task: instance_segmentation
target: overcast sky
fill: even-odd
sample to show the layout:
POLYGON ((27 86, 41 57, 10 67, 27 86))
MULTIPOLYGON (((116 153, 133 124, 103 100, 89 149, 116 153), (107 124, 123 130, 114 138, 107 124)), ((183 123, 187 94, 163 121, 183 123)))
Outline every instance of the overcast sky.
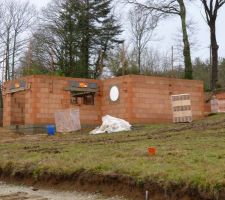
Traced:
MULTIPOLYGON (((195 32, 194 38, 197 44, 197 49, 194 49, 192 53, 193 57, 209 58, 209 30, 207 25, 203 18, 205 16, 204 11, 200 4, 197 3, 200 0, 196 0, 195 3, 187 6, 188 12, 188 18, 195 22, 195 32)), ((165 21, 161 22, 156 33, 158 38, 160 38, 160 41, 156 41, 152 43, 152 46, 162 52, 170 51, 171 47, 176 43, 174 38, 175 38, 178 31, 180 27, 180 21, 178 17, 172 17, 165 21)), ((219 13, 217 24, 217 37, 220 48, 219 49, 219 56, 225 58, 225 5, 219 13)), ((30 2, 40 8, 47 5, 51 0, 30 0, 30 2)), ((128 39, 125 38, 126 34, 124 34, 124 39, 128 39)), ((123 23, 126 24, 125 20, 123 23)), ((125 19, 125 16, 122 17, 125 19)), ((120 12, 123 13, 125 12, 120 12)))

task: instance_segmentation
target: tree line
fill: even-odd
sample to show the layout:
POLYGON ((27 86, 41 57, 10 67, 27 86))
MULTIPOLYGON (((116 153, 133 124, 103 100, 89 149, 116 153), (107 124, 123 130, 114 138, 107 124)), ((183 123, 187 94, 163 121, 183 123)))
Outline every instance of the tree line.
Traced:
POLYGON ((199 58, 198 62, 192 58, 189 25, 187 19, 187 8, 190 2, 194 2, 196 0, 145 0, 123 0, 122 6, 130 9, 127 16, 129 27, 130 43, 127 36, 120 36, 124 30, 124 24, 120 23, 119 17, 115 10, 118 5, 118 1, 114 0, 53 0, 44 8, 40 12, 28 2, 23 2, 12 0, 2 0, 0 6, 0 59, 2 71, 2 80, 10 80, 20 76, 32 74, 41 74, 45 73, 64 76, 91 78, 99 78, 103 71, 104 66, 109 69, 117 76, 131 73, 135 74, 158 75, 176 77, 190 79, 200 79, 204 80, 206 89, 214 90, 221 86, 225 86, 221 78, 221 74, 223 74, 224 60, 220 60, 218 56, 218 46, 216 35, 216 22, 218 17, 218 13, 225 4, 225 0, 199 0, 205 12, 204 17, 210 31, 209 31, 211 54, 211 62, 203 61, 199 58), (174 66, 174 55, 165 55, 154 49, 150 48, 150 43, 154 38, 155 30, 160 22, 171 16, 177 17, 180 21, 182 40, 182 64, 179 60, 179 65, 174 66), (207 70, 201 71, 203 64, 207 70))

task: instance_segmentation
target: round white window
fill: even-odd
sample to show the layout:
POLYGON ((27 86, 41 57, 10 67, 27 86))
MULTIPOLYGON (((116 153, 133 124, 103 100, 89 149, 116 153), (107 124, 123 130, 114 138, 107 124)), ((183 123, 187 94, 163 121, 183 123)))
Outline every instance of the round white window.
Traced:
POLYGON ((119 88, 117 86, 113 86, 112 88, 111 86, 110 93, 110 100, 114 102, 118 100, 119 98, 119 88))

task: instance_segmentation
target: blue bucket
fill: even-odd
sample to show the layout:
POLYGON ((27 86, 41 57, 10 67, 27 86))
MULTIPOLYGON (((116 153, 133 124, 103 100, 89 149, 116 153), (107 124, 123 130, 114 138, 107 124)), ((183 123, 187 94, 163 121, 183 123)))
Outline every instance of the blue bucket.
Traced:
POLYGON ((53 125, 47 125, 47 133, 50 137, 51 136, 55 135, 55 126, 53 125))

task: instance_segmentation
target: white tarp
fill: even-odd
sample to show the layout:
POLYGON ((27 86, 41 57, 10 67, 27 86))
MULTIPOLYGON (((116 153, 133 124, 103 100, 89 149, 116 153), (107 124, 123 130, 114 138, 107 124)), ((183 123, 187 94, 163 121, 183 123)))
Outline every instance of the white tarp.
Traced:
POLYGON ((122 119, 117 118, 107 115, 103 117, 102 118, 102 122, 103 122, 101 126, 97 128, 90 132, 90 134, 99 134, 107 132, 107 133, 111 133, 125 131, 130 131, 131 129, 131 125, 126 121, 122 119))
POLYGON ((64 132, 71 132, 76 131, 81 129, 80 118, 79 109, 67 109, 63 110, 60 110, 56 112, 55 113, 55 120, 56 128, 57 132, 63 133, 64 132))

